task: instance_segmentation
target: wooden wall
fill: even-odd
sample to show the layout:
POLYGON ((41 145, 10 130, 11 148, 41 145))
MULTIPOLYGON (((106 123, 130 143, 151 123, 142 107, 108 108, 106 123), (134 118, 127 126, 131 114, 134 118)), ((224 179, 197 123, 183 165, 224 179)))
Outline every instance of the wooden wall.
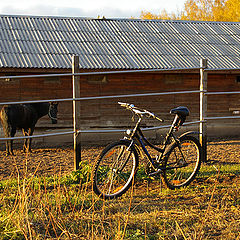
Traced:
MULTIPOLYGON (((181 74, 149 74, 136 73, 132 74, 128 74, 108 75, 104 81, 94 82, 88 78, 84 77, 81 78, 81 96, 116 95, 150 93, 174 91, 180 91, 186 89, 196 89, 198 84, 198 80, 192 80, 199 76, 185 74, 185 77, 181 74)), ((165 119, 170 119, 169 112, 171 108, 181 105, 187 105, 193 113, 193 118, 197 113, 195 109, 199 104, 199 96, 190 94, 192 95, 172 95, 144 97, 117 98, 104 100, 94 100, 88 101, 88 108, 85 108, 85 104, 82 104, 82 124, 91 124, 93 122, 99 126, 110 126, 112 125, 120 127, 125 126, 129 123, 130 117, 130 113, 121 108, 117 103, 119 101, 127 102, 135 104, 137 106, 145 108, 156 113, 165 119)), ((146 124, 151 126, 157 123, 149 120, 146 124)))
MULTIPOLYGON (((140 107, 148 109, 154 112, 169 122, 172 118, 169 113, 171 108, 183 105, 190 109, 191 114, 188 120, 198 120, 199 116, 199 94, 181 94, 179 95, 170 95, 160 96, 119 98, 96 100, 81 101, 81 123, 83 128, 96 127, 125 127, 131 124, 130 114, 119 106, 116 102, 120 101, 132 103, 140 107)), ((192 90, 199 90, 199 73, 140 73, 124 74, 120 74, 89 76, 81 76, 81 97, 104 96, 147 93, 166 92, 192 90)), ((0 102, 46 99, 65 98, 72 98, 72 81, 71 77, 52 77, 36 78, 7 79, 0 79, 0 102)), ((224 116, 233 115, 234 111, 240 110, 240 97, 237 95, 220 95, 208 96, 208 116, 224 116)), ((208 81, 208 91, 240 91, 240 81, 237 74, 225 74, 209 74, 208 81)), ((63 102, 59 104, 59 118, 58 127, 70 127, 72 124, 72 102, 63 102)), ((44 117, 38 124, 38 126, 45 127, 51 127, 49 117, 44 117)), ((159 124, 151 120, 144 123, 148 126, 153 126, 159 124)), ((24 75, 27 73, 19 72, 14 72, 14 75, 24 75)), ((5 72, 0 75, 7 75, 12 73, 5 72)), ((44 73, 39 71, 34 73, 39 74, 44 73)))

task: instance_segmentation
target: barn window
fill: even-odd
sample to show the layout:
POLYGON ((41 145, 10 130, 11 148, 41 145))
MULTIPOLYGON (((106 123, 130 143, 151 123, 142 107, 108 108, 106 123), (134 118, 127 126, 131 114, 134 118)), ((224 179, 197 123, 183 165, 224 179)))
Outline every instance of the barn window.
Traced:
POLYGON ((236 82, 239 83, 240 83, 240 76, 236 76, 236 82))
POLYGON ((49 76, 51 77, 46 77, 44 80, 44 84, 56 84, 54 85, 58 84, 61 84, 60 78, 58 76, 54 77, 53 77, 49 76))
POLYGON ((164 77, 165 84, 179 84, 183 83, 183 76, 180 74, 166 74, 164 77))
POLYGON ((3 79, 0 79, 0 82, 3 84, 18 84, 20 80, 18 77, 18 79, 14 78, 11 78, 11 76, 17 76, 14 74, 8 74, 5 76, 9 76, 3 79))
POLYGON ((107 76, 105 75, 89 75, 87 78, 88 83, 93 84, 103 84, 108 82, 107 76))

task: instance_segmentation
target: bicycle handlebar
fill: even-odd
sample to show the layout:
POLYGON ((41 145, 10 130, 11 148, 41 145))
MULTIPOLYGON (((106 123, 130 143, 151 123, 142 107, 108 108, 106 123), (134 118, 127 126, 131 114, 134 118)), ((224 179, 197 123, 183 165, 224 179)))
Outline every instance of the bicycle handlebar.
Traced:
POLYGON ((133 112, 137 115, 144 116, 142 115, 147 115, 148 117, 152 117, 152 118, 157 120, 161 122, 163 122, 165 121, 161 119, 153 113, 148 111, 144 109, 139 109, 141 108, 136 107, 132 104, 120 102, 117 103, 121 105, 120 106, 124 107, 129 110, 133 112))

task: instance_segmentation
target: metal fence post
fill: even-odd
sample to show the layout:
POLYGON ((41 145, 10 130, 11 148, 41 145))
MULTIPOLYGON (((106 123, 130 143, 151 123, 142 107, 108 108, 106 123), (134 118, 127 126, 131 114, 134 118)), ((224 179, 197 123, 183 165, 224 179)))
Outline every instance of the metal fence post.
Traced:
POLYGON ((199 137, 200 143, 202 147, 202 161, 205 162, 207 161, 207 124, 206 120, 207 114, 207 95, 205 94, 207 91, 207 77, 208 79, 207 73, 205 70, 207 67, 207 59, 201 59, 200 62, 200 106, 200 135, 199 137))
POLYGON ((73 74, 78 73, 79 73, 79 57, 77 56, 73 56, 72 59, 72 71, 73 75, 72 80, 73 90, 73 115, 74 141, 74 170, 80 169, 79 168, 79 164, 81 160, 81 137, 79 132, 76 131, 80 130, 80 101, 76 101, 75 98, 80 98, 80 77, 73 74))

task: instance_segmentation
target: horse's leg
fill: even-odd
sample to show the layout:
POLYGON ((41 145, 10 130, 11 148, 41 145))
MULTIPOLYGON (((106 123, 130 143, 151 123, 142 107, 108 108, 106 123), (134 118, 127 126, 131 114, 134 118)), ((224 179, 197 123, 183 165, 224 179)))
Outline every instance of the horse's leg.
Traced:
MULTIPOLYGON (((28 152, 32 152, 31 148, 32 138, 27 139, 28 141, 28 147, 27 145, 28 149, 28 152)), ((29 128, 28 133, 29 136, 32 136, 34 131, 34 127, 30 127, 32 128, 29 128)))
MULTIPOLYGON (((4 134, 6 138, 14 137, 14 136, 16 132, 16 128, 14 127, 12 127, 8 125, 9 126, 5 126, 3 127, 4 131, 4 134)), ((6 140, 6 156, 8 156, 12 154, 13 155, 14 155, 13 150, 13 140, 6 140)))
MULTIPOLYGON (((9 156, 10 154, 10 152, 11 140, 6 140, 6 156, 9 156)), ((9 138, 10 137, 10 133, 6 133, 5 136, 7 138, 9 138)))
MULTIPOLYGON (((7 146, 10 146, 10 141, 8 140, 7 139, 5 145, 6 143, 6 156, 9 156, 10 154, 9 147, 7 146)), ((4 136, 7 137, 9 136, 4 136)))
MULTIPOLYGON (((10 136, 10 130, 11 132, 10 128, 11 129, 10 125, 5 123, 4 121, 2 124, 5 137, 5 138, 9 138, 10 136)), ((6 140, 5 142, 6 148, 6 156, 10 155, 10 140, 6 140)))
MULTIPOLYGON (((27 144, 28 140, 27 142, 28 138, 27 140, 25 137, 23 147, 23 152, 27 152, 27 144)), ((23 134, 24 136, 28 136, 27 129, 22 129, 23 134)))
MULTIPOLYGON (((10 154, 14 155, 13 150, 13 140, 10 140, 10 144, 9 147, 8 145, 9 149, 10 154)), ((16 132, 16 127, 11 127, 10 136, 13 137, 14 137, 14 136, 16 132)))

